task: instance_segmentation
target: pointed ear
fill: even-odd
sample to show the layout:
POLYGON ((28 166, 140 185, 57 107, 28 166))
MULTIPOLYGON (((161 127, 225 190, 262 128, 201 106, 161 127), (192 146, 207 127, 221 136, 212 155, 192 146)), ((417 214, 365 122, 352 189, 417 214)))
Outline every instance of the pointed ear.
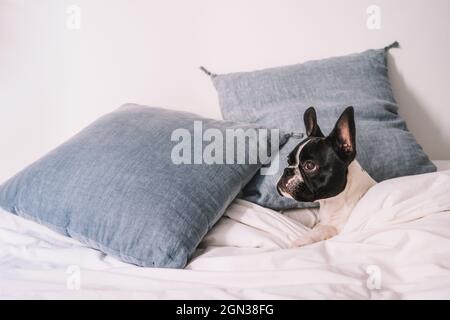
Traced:
POLYGON ((327 138, 332 144, 336 152, 341 159, 348 164, 353 161, 356 155, 356 144, 355 140, 356 136, 356 131, 354 119, 354 109, 350 106, 345 109, 336 123, 334 129, 327 138))
POLYGON ((316 112, 314 108, 315 107, 310 107, 305 111, 304 116, 304 122, 307 136, 320 137, 324 137, 324 136, 319 127, 317 123, 317 119, 316 112))

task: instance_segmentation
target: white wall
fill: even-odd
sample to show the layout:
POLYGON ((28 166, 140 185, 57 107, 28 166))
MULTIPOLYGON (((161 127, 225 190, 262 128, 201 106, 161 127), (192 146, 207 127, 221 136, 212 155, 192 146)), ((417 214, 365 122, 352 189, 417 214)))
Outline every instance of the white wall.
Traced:
POLYGON ((52 148, 101 115, 127 101, 193 111, 206 116, 220 117, 216 93, 208 78, 197 69, 202 64, 217 72, 229 72, 283 65, 381 47, 395 40, 400 40, 402 50, 392 50, 391 74, 401 111, 414 135, 433 159, 450 159, 450 62, 450 0, 376 0, 372 1, 360 0, 222 0, 159 1, 129 0, 0 0, 0 181, 5 179, 52 148), (371 3, 381 7, 381 30, 368 30, 366 9, 371 3), (81 30, 68 30, 66 8, 73 3, 81 8, 81 30))

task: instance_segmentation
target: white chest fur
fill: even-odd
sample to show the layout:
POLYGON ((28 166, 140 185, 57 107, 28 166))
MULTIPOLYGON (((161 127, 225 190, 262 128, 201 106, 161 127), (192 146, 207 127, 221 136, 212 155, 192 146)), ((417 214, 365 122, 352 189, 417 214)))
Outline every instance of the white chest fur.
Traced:
POLYGON ((330 238, 338 234, 343 228, 357 203, 366 192, 376 183, 369 175, 359 164, 355 159, 348 167, 347 182, 345 189, 341 193, 334 197, 326 199, 320 200, 319 221, 317 225, 307 234, 301 238, 293 242, 293 246, 302 246, 310 244, 330 238))
POLYGON ((334 197, 326 199, 319 200, 320 206, 319 214, 320 224, 325 225, 333 226, 340 232, 348 219, 353 209, 363 195, 376 183, 364 169, 360 165, 355 159, 348 167, 347 183, 345 189, 341 193, 334 197))

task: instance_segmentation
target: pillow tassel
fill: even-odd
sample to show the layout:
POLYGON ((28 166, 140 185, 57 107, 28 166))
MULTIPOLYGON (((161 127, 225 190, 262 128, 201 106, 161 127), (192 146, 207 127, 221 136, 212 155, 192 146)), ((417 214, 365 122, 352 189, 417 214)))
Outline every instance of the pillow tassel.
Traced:
POLYGON ((388 51, 393 48, 400 48, 400 45, 398 41, 397 41, 393 42, 393 43, 389 45, 384 48, 386 52, 387 51, 388 51))
POLYGON ((214 73, 213 73, 208 70, 203 66, 200 66, 199 69, 204 72, 204 73, 212 78, 216 77, 218 75, 214 73))

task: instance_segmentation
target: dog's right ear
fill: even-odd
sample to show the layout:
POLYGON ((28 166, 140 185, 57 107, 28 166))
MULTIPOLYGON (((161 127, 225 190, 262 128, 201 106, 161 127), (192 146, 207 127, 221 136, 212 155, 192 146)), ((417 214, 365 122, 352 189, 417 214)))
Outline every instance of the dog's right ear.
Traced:
POLYGON ((305 111, 304 116, 304 122, 307 136, 320 137, 324 137, 323 133, 322 132, 317 123, 317 119, 316 112, 314 108, 315 107, 310 107, 305 111))

